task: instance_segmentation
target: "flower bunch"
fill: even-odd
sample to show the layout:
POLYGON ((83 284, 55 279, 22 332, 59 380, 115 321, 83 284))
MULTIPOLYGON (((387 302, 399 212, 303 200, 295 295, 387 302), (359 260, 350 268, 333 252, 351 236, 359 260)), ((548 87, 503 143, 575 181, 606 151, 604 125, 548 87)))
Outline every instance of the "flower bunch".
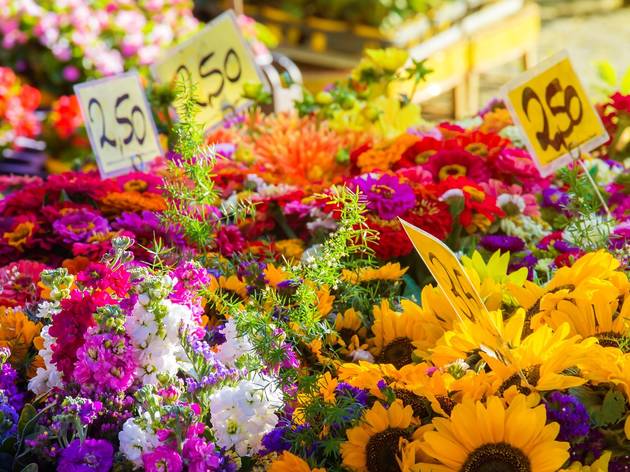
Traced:
POLYGON ((75 0, 64 2, 26 0, 28 1, 10 1, 4 6, 0 15, 0 31, 2 35, 3 62, 12 66, 16 70, 27 75, 33 83, 51 92, 70 93, 72 84, 91 78, 119 73, 129 68, 147 66, 157 59, 161 51, 197 28, 197 22, 193 16, 191 2, 184 0, 169 2, 150 0, 137 2, 115 1, 101 4, 85 0, 75 0))
POLYGON ((35 112, 40 103, 41 95, 38 89, 22 83, 13 70, 7 67, 0 67, 0 151, 7 149, 14 150, 24 146, 24 138, 33 138, 39 135, 41 127, 40 122, 35 112))

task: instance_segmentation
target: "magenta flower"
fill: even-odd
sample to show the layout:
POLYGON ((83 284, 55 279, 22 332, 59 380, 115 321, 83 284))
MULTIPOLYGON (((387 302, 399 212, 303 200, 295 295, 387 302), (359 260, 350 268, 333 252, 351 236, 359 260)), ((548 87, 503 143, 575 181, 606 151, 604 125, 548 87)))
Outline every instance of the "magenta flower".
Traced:
POLYGON ((183 469, 183 465, 181 457, 177 452, 166 446, 163 445, 158 447, 150 453, 146 453, 142 455, 143 464, 145 468, 146 472, 181 472, 183 469))
POLYGON ((102 334, 87 334, 85 343, 77 350, 77 359, 74 371, 74 378, 86 391, 109 392, 122 392, 128 389, 133 382, 136 365, 134 358, 133 351, 128 339, 123 335, 108 333, 102 334))
POLYGON ((109 227, 106 219, 87 209, 83 208, 69 212, 53 223, 53 229, 57 235, 59 235, 65 243, 71 244, 75 242, 86 242, 93 236, 98 233, 105 233, 109 231, 109 227))
POLYGON ((82 444, 79 439, 75 439, 61 452, 61 456, 56 469, 66 472, 109 472, 113 464, 113 456, 114 450, 112 445, 107 440, 99 439, 86 439, 82 444))
POLYGON ((381 219, 388 220, 393 219, 411 209, 416 205, 416 198, 412 188, 407 184, 401 183, 398 177, 385 174, 378 176, 371 174, 366 175, 353 179, 350 183, 350 188, 358 188, 361 193, 365 196, 367 209, 372 211, 378 214, 381 219))
POLYGON ((238 227, 234 225, 223 226, 217 233, 215 242, 220 253, 226 257, 230 257, 236 253, 240 252, 245 248, 246 242, 238 227))

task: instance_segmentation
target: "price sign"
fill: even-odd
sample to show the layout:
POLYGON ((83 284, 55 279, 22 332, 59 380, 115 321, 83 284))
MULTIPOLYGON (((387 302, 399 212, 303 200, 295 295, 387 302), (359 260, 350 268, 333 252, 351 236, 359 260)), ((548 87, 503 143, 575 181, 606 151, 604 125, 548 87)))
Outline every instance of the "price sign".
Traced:
POLYGON ((211 22, 201 31, 185 42, 168 52, 166 56, 152 67, 153 74, 157 81, 167 84, 173 84, 182 76, 197 85, 198 104, 201 108, 198 118, 210 128, 218 124, 226 117, 248 106, 249 102, 242 99, 243 85, 247 83, 265 83, 262 75, 246 42, 242 36, 236 22, 236 18, 232 10, 224 13, 211 22))
POLYGON ((546 176, 568 163, 574 158, 599 146, 608 140, 608 135, 597 113, 591 104, 566 52, 562 52, 526 72, 503 88, 503 92, 514 123, 520 127, 524 133, 527 146, 542 176, 546 176))
POLYGON ((162 153, 155 124, 137 72, 129 72, 120 75, 82 83, 74 87, 85 122, 88 135, 102 178, 112 177, 126 173, 134 169, 141 169, 162 153))
POLYGON ((504 341, 500 332, 494 324, 487 309, 468 276, 456 257, 446 245, 432 235, 401 219, 399 219, 406 233, 452 307, 460 319, 467 319, 480 325, 490 333, 489 346, 480 346, 487 352, 505 360, 511 358, 511 354, 504 341))

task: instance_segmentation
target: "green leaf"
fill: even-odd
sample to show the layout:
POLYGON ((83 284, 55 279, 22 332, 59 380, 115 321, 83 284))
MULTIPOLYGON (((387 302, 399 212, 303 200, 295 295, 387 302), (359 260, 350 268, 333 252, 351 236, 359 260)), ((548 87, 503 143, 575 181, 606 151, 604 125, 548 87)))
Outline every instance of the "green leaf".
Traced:
POLYGON ((402 297, 415 301, 419 303, 421 290, 419 286, 413 278, 413 277, 408 274, 403 275, 403 280, 405 283, 405 288, 402 297))
POLYGON ((29 433, 24 431, 28 424, 37 414, 36 409, 28 402, 24 407, 21 413, 18 423, 18 431, 22 436, 29 433))
POLYGON ((628 68, 624 74, 621 80, 620 86, 620 90, 622 94, 629 94, 630 92, 630 68, 628 68))
POLYGON ((38 472, 38 467, 36 463, 31 463, 29 464, 23 468, 21 472, 38 472))
POLYGON ((626 408, 624 395, 619 392, 614 390, 610 390, 606 394, 600 408, 593 411, 592 414, 592 419, 596 426, 600 427, 608 425, 613 425, 619 422, 625 415, 626 408))
POLYGON ((612 87, 616 87, 618 79, 616 71, 610 62, 606 61, 598 61, 597 64, 597 71, 598 75, 604 82, 612 87))

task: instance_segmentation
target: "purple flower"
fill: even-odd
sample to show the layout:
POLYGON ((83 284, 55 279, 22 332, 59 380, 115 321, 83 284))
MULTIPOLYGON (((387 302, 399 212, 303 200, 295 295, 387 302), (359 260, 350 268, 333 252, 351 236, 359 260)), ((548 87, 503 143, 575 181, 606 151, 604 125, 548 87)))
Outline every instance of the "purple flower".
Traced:
POLYGON ((4 396, 0 395, 0 444, 4 443, 4 440, 17 434, 18 415, 16 410, 7 400, 4 396))
POLYGON ((529 251, 521 258, 511 262, 509 268, 509 272, 513 272, 518 270, 524 267, 528 269, 528 280, 533 280, 534 271, 535 267, 538 262, 537 258, 534 254, 529 251))
POLYGON ((365 390, 351 386, 351 385, 345 382, 341 382, 336 386, 335 391, 336 395, 340 397, 347 397, 352 399, 356 402, 363 406, 367 406, 369 398, 368 399, 368 394, 365 390))
POLYGON ((614 229, 612 234, 610 237, 610 242, 611 248, 616 249, 621 249, 627 246, 628 242, 630 239, 630 221, 627 221, 620 224, 614 229))
POLYGON ((120 229, 129 231, 135 235, 135 239, 142 242, 149 241, 156 239, 161 239, 169 242, 169 244, 179 247, 183 247, 185 243, 183 236, 176 228, 167 228, 155 213, 146 210, 139 213, 134 213, 124 212, 114 221, 112 225, 114 229, 120 229))
POLYGON ((98 233, 105 233, 109 231, 109 227, 106 219, 87 209, 83 208, 71 211, 64 215, 60 218, 53 222, 53 229, 62 239, 66 243, 70 244, 76 242, 87 242, 93 236, 98 233))
POLYGON ((109 472, 113 464, 113 458, 114 450, 112 445, 107 440, 99 439, 86 439, 82 444, 79 439, 75 439, 61 452, 61 456, 56 469, 66 472, 109 472))
MULTIPOLYGON (((8 404, 13 408, 18 411, 23 407, 24 401, 24 395, 17 387, 18 374, 8 362, 0 365, 0 400, 4 395, 8 400, 8 404)), ((6 356, 8 359, 8 354, 6 356)))
POLYGON ((290 430, 290 426, 280 425, 275 428, 262 437, 263 454, 280 453, 290 448, 291 442, 286 437, 290 430))
POLYGON ((542 199, 541 206, 548 208, 553 208, 559 211, 563 210, 568 205, 570 198, 568 194, 555 187, 548 187, 542 190, 542 199))
POLYGON ((142 455, 143 464, 147 472, 181 472, 183 469, 183 465, 181 457, 178 452, 166 446, 163 445, 158 447, 150 453, 146 453, 142 455))
POLYGON ((625 455, 623 456, 619 456, 615 457, 610 461, 608 470, 611 472, 625 472, 630 470, 630 455, 625 455))
POLYGON ((517 252, 523 250, 525 246, 524 242, 519 238, 515 236, 501 235, 484 235, 480 241, 480 245, 487 250, 493 252, 498 250, 502 251, 517 252))
POLYGON ((366 199, 366 205, 369 210, 377 213, 379 217, 385 220, 391 220, 413 208, 416 204, 416 198, 412 188, 408 184, 402 183, 397 177, 385 174, 378 176, 374 174, 367 174, 353 179, 350 183, 350 188, 357 187, 366 199))
POLYGON ((589 432, 589 427, 590 417, 585 407, 576 397, 556 391, 550 394, 546 403, 547 415, 548 420, 557 422, 560 426, 560 431, 558 435, 558 440, 572 442, 583 439, 589 432))

